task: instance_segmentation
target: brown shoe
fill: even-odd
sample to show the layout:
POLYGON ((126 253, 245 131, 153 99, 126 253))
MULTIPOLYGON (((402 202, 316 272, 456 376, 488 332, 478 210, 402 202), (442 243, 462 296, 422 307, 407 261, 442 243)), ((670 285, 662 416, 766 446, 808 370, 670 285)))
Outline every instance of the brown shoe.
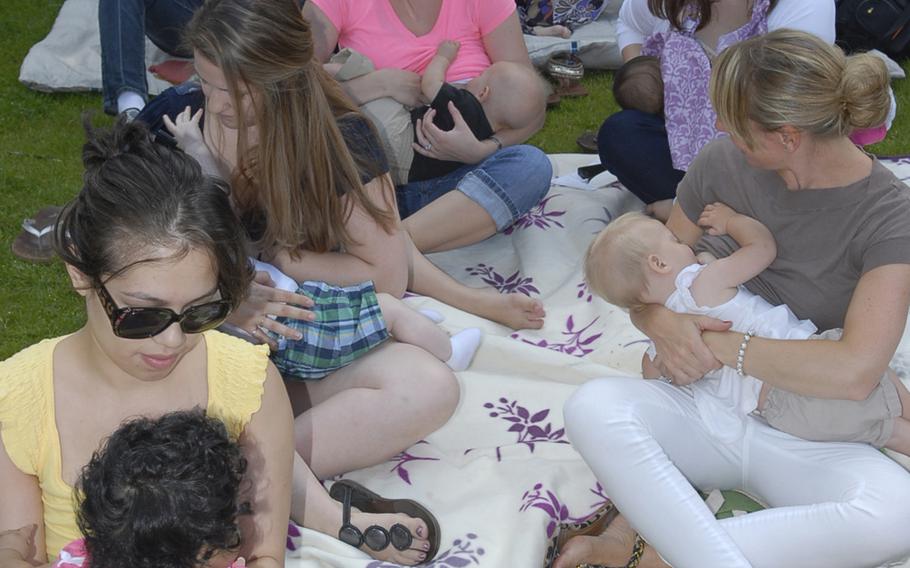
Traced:
POLYGON ((597 134, 592 131, 586 131, 576 139, 577 145, 588 153, 598 153, 597 134))
POLYGON ((53 246, 54 236, 54 227, 58 216, 63 207, 50 206, 42 209, 32 218, 26 219, 22 222, 22 230, 11 244, 11 250, 14 255, 22 260, 38 263, 46 263, 52 261, 55 255, 53 246))

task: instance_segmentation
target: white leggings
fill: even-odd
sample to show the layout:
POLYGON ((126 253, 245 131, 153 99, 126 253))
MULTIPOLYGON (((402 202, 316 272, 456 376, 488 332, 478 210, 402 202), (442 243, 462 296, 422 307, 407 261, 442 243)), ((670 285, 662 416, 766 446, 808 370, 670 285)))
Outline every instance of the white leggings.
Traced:
POLYGON ((730 446, 715 440, 704 428, 689 389, 657 381, 619 377, 594 380, 582 385, 565 404, 565 424, 570 439, 630 524, 675 568, 792 567, 854 568, 877 565, 910 556, 910 474, 876 449, 864 444, 808 442, 773 429, 754 417, 748 417, 744 438, 730 446), (715 489, 740 489, 761 499, 769 508, 752 514, 717 521, 692 485, 704 491, 715 489))

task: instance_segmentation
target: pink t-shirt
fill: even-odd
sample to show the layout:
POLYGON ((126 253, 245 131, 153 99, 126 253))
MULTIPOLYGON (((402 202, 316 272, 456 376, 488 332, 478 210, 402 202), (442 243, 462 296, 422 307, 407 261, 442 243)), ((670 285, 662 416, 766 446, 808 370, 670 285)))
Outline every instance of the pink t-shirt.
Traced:
POLYGON ((446 81, 453 82, 476 78, 492 63, 484 48, 483 38, 506 20, 516 9, 515 0, 443 0, 437 20, 431 31, 422 36, 415 36, 400 20, 388 0, 310 0, 323 11, 339 32, 338 41, 340 47, 352 49, 371 59, 377 69, 394 68, 422 73, 435 54, 440 42, 450 39, 461 43, 456 60, 448 68, 446 81))

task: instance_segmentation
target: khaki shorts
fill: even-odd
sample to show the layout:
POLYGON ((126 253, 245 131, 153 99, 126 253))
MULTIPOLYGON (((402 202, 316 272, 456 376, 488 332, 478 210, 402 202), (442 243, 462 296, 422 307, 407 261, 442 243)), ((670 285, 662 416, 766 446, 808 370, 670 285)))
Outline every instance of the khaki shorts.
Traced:
MULTIPOLYGON (((881 448, 892 435, 895 418, 902 415, 902 407, 897 388, 886 372, 880 380, 879 384, 865 400, 857 401, 810 397, 778 389, 770 386, 764 408, 760 413, 772 427, 807 440, 818 441, 865 442, 881 448)), ((830 330, 810 339, 838 339, 841 330, 830 330)))

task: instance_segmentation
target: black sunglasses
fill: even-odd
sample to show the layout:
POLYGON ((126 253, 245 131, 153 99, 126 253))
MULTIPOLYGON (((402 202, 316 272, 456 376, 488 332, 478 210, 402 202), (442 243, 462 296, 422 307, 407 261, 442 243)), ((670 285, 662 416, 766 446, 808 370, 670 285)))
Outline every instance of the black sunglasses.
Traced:
POLYGON ((179 314, 168 308, 118 307, 104 285, 99 283, 99 299, 110 320, 114 334, 118 337, 129 339, 144 339, 158 335, 177 321, 184 333, 200 333, 215 328, 225 321, 231 310, 230 302, 223 299, 189 307, 179 314))

